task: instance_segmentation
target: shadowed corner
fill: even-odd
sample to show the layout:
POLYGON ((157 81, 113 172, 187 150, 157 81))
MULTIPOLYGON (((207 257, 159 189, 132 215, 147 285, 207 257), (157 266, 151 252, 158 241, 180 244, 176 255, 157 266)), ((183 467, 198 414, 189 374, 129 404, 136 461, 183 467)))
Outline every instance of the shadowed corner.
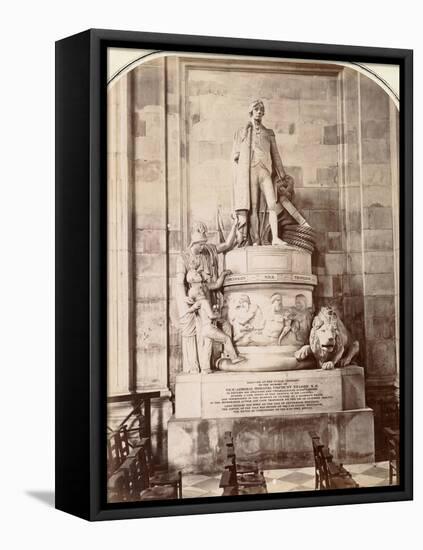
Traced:
POLYGON ((25 494, 37 500, 50 507, 54 507, 55 505, 55 492, 52 490, 28 490, 25 494))

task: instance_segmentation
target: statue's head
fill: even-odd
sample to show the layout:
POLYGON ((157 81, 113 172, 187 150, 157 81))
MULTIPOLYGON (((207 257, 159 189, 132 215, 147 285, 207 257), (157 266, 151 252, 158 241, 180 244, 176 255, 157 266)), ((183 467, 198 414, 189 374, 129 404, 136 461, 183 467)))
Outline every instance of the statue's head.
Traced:
POLYGON ((274 293, 270 298, 272 306, 273 306, 273 310, 277 312, 282 310, 282 298, 280 294, 278 293, 274 293))
POLYGON ((203 279, 201 273, 203 269, 201 265, 200 256, 197 254, 191 254, 188 264, 189 269, 187 275, 187 283, 201 283, 203 279))
POLYGON ((307 306, 307 302, 306 298, 303 294, 299 294, 295 296, 295 306, 298 310, 303 311, 305 310, 307 306))
POLYGON ((243 294, 239 296, 237 308, 240 309, 248 309, 250 305, 250 299, 248 295, 244 294, 243 294))
POLYGON ((194 254, 202 253, 204 246, 207 241, 207 226, 203 222, 199 221, 195 221, 192 226, 191 231, 191 239, 189 247, 194 254))
POLYGON ((199 257, 194 255, 195 256, 191 256, 189 261, 188 264, 190 270, 198 272, 202 271, 202 269, 201 262, 199 257))
POLYGON ((261 121, 261 120, 265 113, 265 109, 263 101, 260 99, 255 99, 257 100, 252 101, 249 106, 249 115, 255 120, 261 121))

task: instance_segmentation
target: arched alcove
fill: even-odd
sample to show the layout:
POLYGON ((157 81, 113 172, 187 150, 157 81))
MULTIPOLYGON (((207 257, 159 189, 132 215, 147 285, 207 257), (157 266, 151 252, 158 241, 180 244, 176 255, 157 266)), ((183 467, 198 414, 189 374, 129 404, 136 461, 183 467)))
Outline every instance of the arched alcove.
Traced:
POLYGON ((168 399, 177 373, 181 370, 181 345, 174 291, 177 258, 189 243, 191 223, 198 218, 207 224, 211 242, 220 239, 215 215, 218 209, 225 225, 229 229, 232 206, 232 168, 230 158, 234 132, 246 122, 249 100, 260 96, 266 104, 265 124, 273 129, 287 171, 295 178, 295 203, 318 234, 317 250, 313 256, 313 271, 319 282, 315 292, 315 305, 335 303, 352 335, 361 343, 360 359, 366 370, 366 385, 369 404, 375 410, 377 427, 393 398, 398 379, 399 259, 398 214, 399 177, 398 164, 398 110, 395 102, 370 74, 342 64, 180 55, 151 55, 142 62, 135 61, 110 82, 108 94, 108 168, 109 394, 155 389, 164 396, 152 419, 161 418, 155 429, 164 433, 171 409, 168 399))

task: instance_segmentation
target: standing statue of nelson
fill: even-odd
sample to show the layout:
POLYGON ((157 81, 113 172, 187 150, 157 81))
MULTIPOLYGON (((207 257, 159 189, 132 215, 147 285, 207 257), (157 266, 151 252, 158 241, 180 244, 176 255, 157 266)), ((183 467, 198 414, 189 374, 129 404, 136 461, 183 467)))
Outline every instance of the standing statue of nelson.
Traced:
POLYGON ((238 219, 238 231, 237 238, 238 246, 245 246, 251 244, 259 245, 264 244, 264 236, 266 232, 266 223, 270 228, 272 245, 283 245, 288 244, 278 236, 278 224, 282 228, 287 219, 291 223, 303 226, 303 230, 308 231, 309 226, 290 200, 293 195, 293 180, 285 171, 277 146, 274 131, 265 127, 261 122, 265 112, 264 103, 258 99, 250 104, 249 110, 250 120, 247 125, 235 133, 233 148, 233 159, 235 163, 235 174, 233 190, 234 209, 238 219))

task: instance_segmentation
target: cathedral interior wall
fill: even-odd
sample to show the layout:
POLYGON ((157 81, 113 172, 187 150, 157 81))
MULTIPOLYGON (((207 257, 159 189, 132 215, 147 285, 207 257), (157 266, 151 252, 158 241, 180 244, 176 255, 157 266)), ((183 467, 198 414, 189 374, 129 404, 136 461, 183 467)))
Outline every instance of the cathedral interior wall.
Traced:
MULTIPOLYGON (((234 131, 248 123, 248 103, 259 96, 265 103, 264 125, 273 129, 286 171, 295 178, 295 204, 316 231, 317 246, 312 258, 313 273, 319 278, 314 297, 315 308, 328 303, 336 306, 347 328, 360 343, 359 363, 365 368, 368 405, 375 409, 376 434, 382 423, 397 383, 398 319, 398 234, 395 228, 398 218, 398 112, 385 92, 372 80, 352 69, 335 65, 291 64, 276 62, 243 62, 175 57, 160 57, 138 66, 109 88, 109 116, 115 117, 113 135, 110 139, 109 186, 117 191, 109 197, 114 202, 109 208, 109 223, 115 239, 109 252, 121 282, 112 293, 114 301, 128 286, 125 307, 113 309, 109 326, 113 334, 122 314, 126 320, 126 333, 112 338, 109 351, 109 369, 115 385, 109 383, 109 393, 113 393, 120 384, 134 390, 159 389, 164 395, 153 406, 153 432, 157 453, 166 456, 166 428, 172 409, 169 397, 177 373, 181 371, 181 342, 175 298, 176 260, 189 243, 189 228, 194 219, 207 223, 210 242, 218 242, 217 215, 218 210, 228 232, 231 224, 233 171, 231 154, 234 131), (117 113, 125 107, 128 114, 123 125, 117 113), (118 189, 123 182, 128 193, 122 198, 118 189), (121 216, 122 199, 126 212, 121 216)), ((124 407, 120 407, 113 418, 123 415, 124 407)))

